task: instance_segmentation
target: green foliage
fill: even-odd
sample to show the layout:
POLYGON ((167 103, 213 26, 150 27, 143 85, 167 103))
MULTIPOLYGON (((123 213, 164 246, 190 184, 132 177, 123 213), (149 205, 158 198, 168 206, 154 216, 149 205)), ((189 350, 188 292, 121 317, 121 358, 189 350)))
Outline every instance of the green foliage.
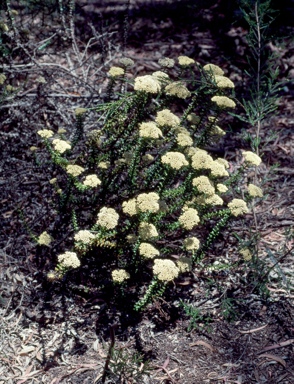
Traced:
MULTIPOLYGON (((236 105, 229 97, 234 86, 219 67, 211 64, 202 67, 189 58, 181 56, 175 72, 163 66, 162 71, 130 80, 131 74, 126 77, 124 71, 129 71, 127 65, 123 68, 113 67, 108 73, 110 77, 107 89, 107 101, 89 109, 97 114, 97 127, 86 132, 87 110, 79 108, 75 111, 76 127, 72 137, 67 138, 65 133, 58 135, 47 129, 38 131, 56 168, 57 176, 55 184, 57 217, 54 222, 59 224, 61 219, 68 238, 63 244, 64 249, 68 248, 72 250, 63 254, 56 268, 56 276, 61 276, 82 264, 84 259, 91 262, 100 286, 112 286, 118 297, 131 291, 131 287, 137 287, 132 299, 135 310, 140 311, 155 298, 163 295, 167 285, 195 267, 230 220, 249 211, 244 200, 233 199, 236 195, 235 188, 242 176, 243 169, 251 165, 250 161, 239 170, 237 176, 228 172, 229 165, 226 160, 212 157, 205 148, 219 141, 224 132, 218 125, 222 115, 236 105), (228 205, 222 198, 223 193, 227 195, 228 205)), ((60 242, 57 235, 53 242, 60 242)))
POLYGON ((185 314, 189 319, 189 324, 187 329, 188 333, 194 330, 203 330, 210 331, 209 324, 212 320, 212 319, 209 314, 202 314, 200 309, 195 307, 192 305, 181 300, 180 301, 180 305, 184 310, 185 314))

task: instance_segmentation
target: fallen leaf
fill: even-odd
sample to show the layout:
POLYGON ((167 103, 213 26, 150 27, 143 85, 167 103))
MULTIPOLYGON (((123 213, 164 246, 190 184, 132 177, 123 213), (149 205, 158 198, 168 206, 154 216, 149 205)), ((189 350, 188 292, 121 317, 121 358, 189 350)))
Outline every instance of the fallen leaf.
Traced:
MULTIPOLYGON (((285 367, 286 369, 286 364, 285 360, 281 358, 278 356, 270 354, 264 354, 257 356, 260 358, 262 357, 267 358, 271 360, 273 360, 279 363, 285 367)), ((264 363, 260 363, 260 365, 262 364, 264 363)))
POLYGON ((22 356, 34 351, 35 349, 35 347, 31 346, 25 346, 19 353, 20 356, 22 356))
POLYGON ((287 340, 283 342, 278 343, 271 346, 265 347, 262 351, 258 352, 261 353, 272 350, 278 348, 279 348, 290 345, 294 343, 294 339, 290 339, 288 340, 287 340))
POLYGON ((244 334, 253 333, 261 330, 267 327, 269 325, 267 324, 265 325, 264 325, 258 328, 247 330, 239 331, 238 329, 238 332, 244 334))
POLYGON ((210 352, 214 352, 214 348, 211 345, 204 341, 200 340, 196 341, 196 342, 189 345, 190 347, 198 345, 200 345, 204 346, 210 350, 212 351, 210 352))

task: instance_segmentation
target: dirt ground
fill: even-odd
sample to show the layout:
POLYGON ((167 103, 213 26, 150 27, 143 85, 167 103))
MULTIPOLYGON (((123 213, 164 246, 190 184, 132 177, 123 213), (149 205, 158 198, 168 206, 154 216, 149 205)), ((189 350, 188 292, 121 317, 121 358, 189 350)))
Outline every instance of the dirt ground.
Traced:
MULTIPOLYGON (((92 289, 86 291, 84 286, 77 287, 67 281, 51 284, 43 278, 52 261, 43 254, 38 254, 31 235, 41 233, 46 227, 50 211, 50 168, 40 149, 32 152, 31 147, 38 145, 37 130, 45 127, 57 129, 63 126, 70 130, 74 123, 73 109, 97 104, 105 89, 106 71, 124 55, 135 60, 134 75, 159 70, 158 59, 165 57, 175 58, 180 54, 192 57, 202 64, 210 62, 221 66, 236 83, 237 98, 244 87, 244 72, 247 68, 246 25, 226 1, 193 2, 189 1, 129 1, 111 1, 78 1, 76 7, 76 48, 64 38, 52 1, 44 15, 37 7, 26 13, 26 8, 12 2, 17 10, 16 22, 21 21, 22 34, 13 53, 13 64, 2 57, 3 71, 17 91, 0 104, 0 215, 1 219, 0 240, 0 384, 43 383, 47 384, 70 383, 101 383, 110 346, 114 343, 105 383, 252 384, 294 384, 294 344, 293 211, 294 192, 293 101, 294 51, 292 18, 288 16, 293 10, 291 2, 284 1, 275 29, 283 38, 283 46, 276 46, 274 39, 267 48, 279 53, 280 80, 287 79, 281 89, 278 110, 262 124, 261 147, 263 162, 258 175, 264 182, 266 197, 255 209, 258 226, 260 264, 254 266, 237 263, 238 258, 236 237, 224 234, 208 253, 207 260, 228 260, 237 266, 229 271, 194 271, 185 285, 172 287, 168 295, 152 304, 143 315, 132 318, 108 305, 107 299, 92 289), (189 316, 180 304, 179 298, 187 299, 194 310, 189 316), (41 75, 47 80, 45 86, 37 80, 41 75)), ((229 119, 230 129, 221 149, 228 160, 236 148, 246 147, 242 128, 254 135, 254 128, 244 127, 242 122, 229 119)), ((251 212, 242 222, 236 222, 234 229, 244 240, 255 234, 254 218, 251 212)), ((85 127, 90 130, 95 123, 95 117, 90 117, 85 127)))

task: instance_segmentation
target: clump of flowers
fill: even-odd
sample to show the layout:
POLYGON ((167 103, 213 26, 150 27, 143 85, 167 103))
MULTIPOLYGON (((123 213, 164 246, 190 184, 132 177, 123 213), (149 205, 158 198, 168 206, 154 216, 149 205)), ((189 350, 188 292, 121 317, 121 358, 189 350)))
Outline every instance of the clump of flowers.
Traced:
MULTIPOLYGON (((45 232, 38 237, 38 244, 50 245, 50 251, 63 246, 70 250, 57 256, 58 263, 55 269, 47 274, 48 280, 53 281, 81 266, 81 261, 94 270, 88 275, 104 287, 112 286, 114 293, 112 300, 119 300, 123 296, 126 303, 128 291, 132 293, 134 308, 140 310, 156 297, 162 295, 166 286, 183 275, 191 272, 229 221, 249 212, 246 202, 239 197, 243 187, 239 176, 246 167, 233 164, 235 160, 219 158, 210 149, 226 132, 220 128, 222 114, 237 104, 229 97, 234 85, 225 75, 221 68, 213 64, 204 65, 202 72, 199 64, 187 56, 179 56, 177 63, 171 58, 160 59, 161 71, 131 78, 131 69, 133 62, 126 58, 120 60, 121 67, 111 67, 108 73, 110 77, 106 91, 106 102, 86 108, 77 108, 73 116, 76 120, 76 131, 69 135, 70 127, 60 133, 60 138, 49 139, 54 136, 54 132, 46 129, 38 131, 55 165, 51 190, 56 194, 58 218, 51 226, 54 240, 45 232), (88 124, 84 138, 84 123, 96 112, 95 124, 88 124), (199 71, 194 71, 196 64, 199 71)), ((260 165, 261 159, 251 152, 243 151, 244 166, 260 165)), ((262 191, 255 185, 249 183, 246 195, 249 205, 252 197, 262 197, 262 191)))
POLYGON ((42 245, 49 246, 52 240, 51 236, 45 231, 39 236, 37 241, 39 245, 42 245))

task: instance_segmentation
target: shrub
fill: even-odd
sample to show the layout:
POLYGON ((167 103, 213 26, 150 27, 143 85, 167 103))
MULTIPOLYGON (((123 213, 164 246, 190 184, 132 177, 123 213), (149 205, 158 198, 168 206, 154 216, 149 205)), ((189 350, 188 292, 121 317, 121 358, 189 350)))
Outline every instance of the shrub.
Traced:
POLYGON ((241 179, 243 168, 260 164, 260 158, 247 150, 243 164, 235 172, 231 172, 228 160, 213 157, 208 148, 219 141, 225 133, 219 126, 222 116, 236 105, 231 95, 234 86, 221 69, 212 63, 202 67, 186 56, 179 56, 177 66, 172 59, 161 60, 162 70, 132 79, 130 72, 131 60, 123 59, 120 67, 110 68, 105 102, 87 109, 76 108, 76 129, 71 138, 66 137, 45 129, 38 131, 57 170, 57 175, 52 182, 56 197, 55 234, 58 238, 49 235, 55 251, 63 247, 62 253, 58 255, 56 268, 48 273, 48 279, 54 280, 62 278, 73 269, 90 263, 95 271, 97 284, 105 288, 113 286, 116 291, 124 296, 135 289, 134 308, 139 311, 156 296, 162 295, 167 285, 190 271, 204 256, 205 252, 229 221, 248 212, 246 201, 236 196, 235 187, 241 179), (84 132, 84 125, 88 111, 95 111, 99 116, 96 128, 84 132), (62 234, 57 234, 56 227, 62 225, 62 234))

